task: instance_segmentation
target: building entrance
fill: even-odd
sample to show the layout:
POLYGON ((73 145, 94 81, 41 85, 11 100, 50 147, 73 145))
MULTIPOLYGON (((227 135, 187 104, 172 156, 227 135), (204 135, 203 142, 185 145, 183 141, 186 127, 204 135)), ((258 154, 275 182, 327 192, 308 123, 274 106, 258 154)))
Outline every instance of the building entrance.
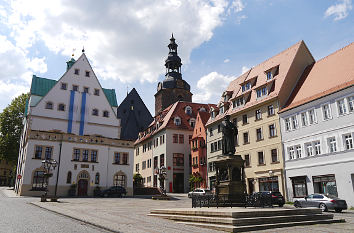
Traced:
POLYGON ((80 179, 78 182, 78 196, 87 196, 88 182, 88 180, 84 179, 80 179))
POLYGON ((182 173, 175 173, 173 176, 173 192, 176 193, 183 193, 184 191, 184 174, 182 173))

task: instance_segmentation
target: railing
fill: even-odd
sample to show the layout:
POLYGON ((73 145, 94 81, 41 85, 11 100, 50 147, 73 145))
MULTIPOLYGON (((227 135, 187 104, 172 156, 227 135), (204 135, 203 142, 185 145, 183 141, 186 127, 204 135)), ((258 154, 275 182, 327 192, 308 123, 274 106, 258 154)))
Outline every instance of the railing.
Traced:
POLYGON ((237 202, 231 198, 230 199, 228 195, 193 195, 192 198, 192 208, 211 207, 231 207, 235 206, 254 207, 273 207, 271 194, 263 193, 255 193, 250 195, 246 195, 244 200, 240 202, 241 201, 237 202))

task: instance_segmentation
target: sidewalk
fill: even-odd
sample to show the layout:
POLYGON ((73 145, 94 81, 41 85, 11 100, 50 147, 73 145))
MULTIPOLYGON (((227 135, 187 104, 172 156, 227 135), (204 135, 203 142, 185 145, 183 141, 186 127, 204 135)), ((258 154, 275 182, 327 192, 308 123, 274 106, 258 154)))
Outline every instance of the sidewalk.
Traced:
POLYGON ((17 198, 21 197, 19 196, 14 192, 14 188, 12 187, 6 187, 1 189, 3 194, 7 197, 12 198, 17 198))

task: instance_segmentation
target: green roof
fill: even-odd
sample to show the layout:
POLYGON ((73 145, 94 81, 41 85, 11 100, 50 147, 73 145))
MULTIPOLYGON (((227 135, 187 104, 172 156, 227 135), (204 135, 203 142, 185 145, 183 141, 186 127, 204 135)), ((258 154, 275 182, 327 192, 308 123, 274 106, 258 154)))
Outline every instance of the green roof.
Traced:
MULTIPOLYGON (((31 95, 45 96, 49 91, 57 82, 56 80, 53 80, 39 77, 35 75, 33 75, 31 87, 31 95)), ((102 88, 105 95, 109 103, 112 107, 118 107, 115 90, 113 89, 108 89, 102 88)))

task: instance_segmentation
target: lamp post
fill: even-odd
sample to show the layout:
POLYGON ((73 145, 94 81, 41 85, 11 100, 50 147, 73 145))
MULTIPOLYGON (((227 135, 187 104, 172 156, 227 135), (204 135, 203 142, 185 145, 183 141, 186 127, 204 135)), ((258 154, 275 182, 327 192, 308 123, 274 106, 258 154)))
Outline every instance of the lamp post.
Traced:
POLYGON ((57 162, 55 159, 44 159, 46 160, 42 160, 42 165, 45 170, 44 176, 45 180, 45 184, 46 184, 44 196, 42 196, 41 201, 41 202, 45 202, 47 197, 49 181, 49 178, 54 175, 53 174, 49 172, 52 170, 56 170, 55 169, 58 163, 57 162))
POLYGON ((167 171, 165 166, 162 166, 156 170, 158 170, 158 178, 160 182, 160 187, 162 194, 162 195, 166 196, 166 191, 164 187, 164 180, 165 180, 167 175, 167 171))
POLYGON ((273 191, 273 176, 274 174, 272 170, 269 170, 270 179, 271 183, 271 191, 273 191))

